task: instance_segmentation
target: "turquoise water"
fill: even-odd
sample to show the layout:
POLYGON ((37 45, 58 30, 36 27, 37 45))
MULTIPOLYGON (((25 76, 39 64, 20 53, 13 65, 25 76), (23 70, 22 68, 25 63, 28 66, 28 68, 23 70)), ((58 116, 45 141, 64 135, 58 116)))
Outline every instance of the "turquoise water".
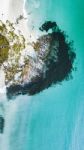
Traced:
POLYGON ((18 97, 16 101, 13 102, 13 105, 9 104, 12 106, 9 110, 9 112, 6 124, 7 128, 5 128, 5 134, 3 138, 3 150, 83 150, 84 144, 84 116, 83 118, 84 112, 83 108, 84 104, 84 79, 83 81, 84 71, 83 67, 84 65, 84 53, 83 49, 84 39, 84 12, 83 14, 84 8, 84 4, 83 0, 45 0, 26 0, 26 10, 31 13, 31 20, 29 20, 30 24, 35 26, 35 30, 37 30, 39 26, 47 20, 52 20, 56 21, 60 28, 65 31, 68 35, 70 40, 74 40, 74 48, 77 56, 76 60, 74 64, 77 68, 77 70, 73 72, 73 79, 68 81, 64 81, 61 85, 56 85, 52 87, 33 97, 23 96, 18 97), (10 113, 13 109, 12 114, 10 113))
POLYGON ((32 15, 34 12, 35 17, 34 21, 35 25, 39 26, 40 24, 46 20, 53 20, 57 22, 61 29, 65 31, 69 35, 69 39, 74 41, 74 46, 77 57, 75 63, 77 67, 77 71, 73 73, 73 79, 69 81, 64 81, 61 85, 57 85, 48 89, 41 93, 31 98, 31 113, 29 133, 29 138, 27 143, 27 147, 24 149, 35 150, 83 150, 84 148, 84 143, 83 145, 84 137, 83 133, 84 131, 84 120, 83 116, 84 112, 83 108, 84 102, 84 80, 83 82, 84 70, 83 68, 84 64, 84 50, 83 52, 84 45, 83 47, 84 41, 84 12, 83 14, 84 8, 84 4, 83 0, 50 0, 40 0, 40 7, 36 9, 37 8, 30 7, 31 1, 27 0, 27 4, 28 10, 32 11, 32 15))

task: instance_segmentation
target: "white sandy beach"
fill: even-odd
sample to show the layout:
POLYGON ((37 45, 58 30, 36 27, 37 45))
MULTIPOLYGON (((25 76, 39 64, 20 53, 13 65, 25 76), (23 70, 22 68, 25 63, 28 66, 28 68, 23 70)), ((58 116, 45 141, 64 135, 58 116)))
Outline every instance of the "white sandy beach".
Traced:
MULTIPOLYGON (((21 15, 22 15, 26 18, 27 16, 26 17, 26 12, 24 6, 25 8, 25 0, 0 0, 0 20, 1 20, 5 23, 6 20, 8 20, 12 22, 13 23, 15 23, 17 18, 21 15)), ((4 118, 7 113, 6 112, 6 111, 9 112, 8 115, 9 117, 9 114, 13 113, 12 112, 10 113, 9 108, 10 110, 12 106, 15 107, 11 104, 9 103, 11 102, 7 102, 6 93, 5 81, 5 77, 4 72, 2 66, 0 69, 0 116, 4 116, 4 118)), ((27 21, 29 20, 25 19, 23 19, 19 24, 15 26, 16 29, 21 31, 21 32, 27 40, 28 38, 29 40, 29 33, 30 35, 28 28, 28 23, 27 21)), ((0 146, 0 150, 8 150, 7 144, 4 145, 3 142, 4 144, 4 139, 5 137, 0 134, 0 142, 1 142, 0 146)), ((15 110, 16 109, 12 108, 14 111, 15 113, 15 110)), ((7 121, 8 119, 6 119, 6 123, 7 121)), ((12 115, 11 117, 13 117, 12 115)), ((16 107, 16 104, 15 105, 16 107)), ((6 117, 7 118, 7 116, 6 117)))
MULTIPOLYGON (((7 19, 8 20, 13 23, 14 23, 14 24, 16 31, 19 30, 21 31, 21 34, 23 34, 26 40, 30 41, 30 43, 33 39, 34 41, 34 38, 32 38, 32 35, 30 39, 30 34, 31 34, 29 29, 28 27, 28 23, 27 14, 25 8, 25 0, 14 0, 16 1, 12 0, 0 0, 0 5, 1 3, 0 8, 0 21, 1 19, 4 23, 7 19), (21 14, 24 18, 21 20, 20 21, 18 24, 15 24, 16 20, 21 14)), ((5 93, 5 86, 2 85, 5 85, 5 81, 4 81, 5 79, 3 75, 4 73, 2 69, 0 69, 0 80, 1 78, 0 85, 0 94, 5 93)), ((29 15, 28 17, 30 17, 29 15)))
MULTIPOLYGON (((2 0, 4 1, 0 0, 1 5, 0 8, 0 19, 4 21, 4 23, 7 19, 14 23, 15 23, 17 18, 21 15, 22 15, 26 18, 27 16, 26 17, 26 12, 24 6, 25 8, 25 0, 14 0, 16 1, 12 0, 2 0)), ((20 29, 22 33, 25 37, 26 38, 28 38, 28 30, 27 23, 27 19, 25 19, 21 21, 20 22, 18 26, 17 26, 19 31, 20 29)))
POLYGON ((37 36, 38 38, 37 31, 32 30, 31 23, 32 23, 31 19, 32 20, 31 14, 29 15, 27 14, 25 6, 26 0, 14 0, 16 1, 12 0, 8 0, 5 2, 9 4, 7 4, 8 6, 7 10, 8 8, 7 13, 8 11, 8 18, 10 21, 14 23, 19 16, 22 15, 23 15, 24 19, 20 20, 19 24, 17 24, 16 28, 18 28, 18 30, 22 31, 21 32, 25 37, 27 39, 31 42, 34 41, 36 41, 37 36))
MULTIPOLYGON (((0 20, 1 20, 5 23, 6 20, 8 20, 14 23, 15 23, 16 19, 21 15, 24 15, 22 16, 27 17, 26 14, 25 7, 24 9, 25 5, 25 0, 14 0, 16 1, 12 0, 0 0, 0 5, 1 3, 0 8, 0 20)), ((2 66, 0 69, 0 114, 1 116, 4 115, 5 112, 4 112, 2 108, 5 108, 6 102, 7 101, 6 94, 5 78, 4 72, 2 66)), ((25 38, 28 39, 29 33, 28 27, 27 24, 27 19, 25 20, 24 18, 21 22, 20 20, 20 24, 14 27, 16 28, 16 29, 21 31, 25 38)), ((1 141, 1 137, 0 139, 1 141)))
MULTIPOLYGON (((12 0, 0 0, 0 5, 1 3, 0 8, 0 21, 1 19, 4 23, 6 20, 9 20, 14 23, 18 17, 18 16, 22 15, 26 15, 26 12, 24 8, 25 2, 25 0, 14 0, 16 1, 12 0)), ((5 79, 4 74, 2 67, 0 69, 0 94, 1 96, 6 93, 5 83, 5 79)), ((27 24, 27 20, 23 20, 16 28, 18 28, 19 31, 20 29, 22 33, 25 37, 26 38, 28 37, 28 33, 27 35, 28 31, 27 24)))

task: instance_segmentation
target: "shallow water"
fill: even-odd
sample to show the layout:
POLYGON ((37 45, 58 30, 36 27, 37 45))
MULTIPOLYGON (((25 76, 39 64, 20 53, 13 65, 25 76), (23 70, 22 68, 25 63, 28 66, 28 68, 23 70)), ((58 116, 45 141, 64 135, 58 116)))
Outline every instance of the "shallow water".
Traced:
POLYGON ((83 68, 84 64, 84 59, 83 57, 84 53, 83 49, 84 37, 84 16, 83 11, 84 9, 83 0, 54 0, 55 1, 49 0, 26 0, 26 10, 31 13, 31 20, 29 20, 29 25, 35 26, 35 32, 37 32, 38 27, 47 20, 52 20, 56 21, 60 28, 65 31, 68 35, 70 40, 74 40, 74 47, 77 57, 75 63, 77 67, 77 71, 73 72, 73 79, 68 81, 64 81, 61 85, 56 85, 48 89, 37 95, 32 97, 24 96, 17 97, 16 101, 11 101, 7 106, 5 131, 4 131, 2 143, 2 150, 83 150, 84 144, 83 145, 84 137, 84 120, 83 116, 84 112, 83 105, 84 107, 84 82, 83 80, 84 72, 83 68))
MULTIPOLYGON (((62 30, 63 30, 68 34, 69 38, 69 39, 74 41, 74 47, 76 52, 77 58, 75 62, 75 64, 77 67, 77 71, 73 73, 73 79, 69 81, 64 81, 61 85, 57 85, 51 88, 32 98, 32 113, 30 131, 30 140, 28 140, 28 148, 31 150, 47 150, 45 149, 51 150, 55 149, 60 150, 82 150, 84 146, 83 143, 84 137, 83 133, 84 131, 84 127, 83 129, 84 124, 83 113, 84 113, 83 109, 84 101, 83 103, 84 96, 83 92, 84 88, 84 83, 83 79, 84 71, 83 69, 84 61, 83 57, 84 53, 83 49, 84 37, 84 17, 83 8, 84 10, 83 1, 81 0, 70 0, 66 1, 58 0, 51 1, 53 0, 40 0, 39 5, 41 6, 37 9, 33 8, 32 11, 36 17, 33 21, 40 26, 40 24, 46 20, 55 20, 62 30)), ((29 4, 30 0, 26 2, 29 4)))

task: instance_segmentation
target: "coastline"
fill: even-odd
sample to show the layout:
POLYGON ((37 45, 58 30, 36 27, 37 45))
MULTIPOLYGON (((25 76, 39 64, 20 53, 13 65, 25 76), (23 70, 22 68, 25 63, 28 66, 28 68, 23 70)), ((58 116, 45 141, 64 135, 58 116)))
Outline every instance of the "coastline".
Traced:
MULTIPOLYGON (((0 8, 0 20, 2 20, 5 24, 6 20, 8 20, 12 23, 15 23, 16 19, 21 15, 22 15, 26 18, 27 16, 27 14, 25 8, 25 1, 27 0, 14 0, 16 1, 10 0, 0 0, 1 4, 2 4, 0 8), (14 6, 15 4, 15 8, 14 6)), ((13 107, 12 103, 11 103, 7 101, 6 92, 5 80, 5 76, 3 68, 3 66, 1 66, 0 69, 0 116, 3 116, 1 117, 6 118, 6 123, 8 119, 7 119, 9 115, 9 108, 11 112, 11 107, 13 107)), ((27 22, 28 24, 27 20, 28 21, 27 19, 23 19, 24 20, 20 21, 20 24, 16 25, 15 26, 16 33, 19 29, 21 32, 21 34, 23 34, 26 40, 29 38, 29 32, 27 22)), ((0 140, 2 144, 0 147, 2 149, 3 149, 2 146, 3 148, 4 135, 3 137, 0 133, 0 140)), ((16 104, 15 102, 15 106, 16 108, 16 104)), ((15 110, 14 108, 14 112, 15 114, 15 110)), ((7 144, 6 145, 7 147, 7 144)))
MULTIPOLYGON (((34 34, 32 30, 32 34, 31 31, 31 30, 29 26, 28 27, 28 22, 31 18, 31 15, 27 16, 27 14, 25 6, 26 0, 15 0, 17 1, 10 0, 6 0, 8 1, 3 0, 2 3, 2 5, 0 9, 0 20, 4 23, 6 23, 7 19, 8 20, 12 23, 13 23, 15 30, 16 34, 19 35, 19 31, 21 31, 20 35, 21 33, 25 38, 26 42, 29 43, 33 43, 31 42, 36 40, 35 32, 34 34), (23 17, 18 24, 15 23, 17 19, 21 14, 23 17)), ((6 101, 7 101, 6 92, 5 78, 5 74, 3 68, 3 64, 0 68, 0 73, 1 71, 0 78, 1 79, 0 86, 0 94, 2 98, 1 97, 0 103, 6 101), (5 94, 5 98, 3 98, 4 96, 5 94)), ((36 59, 36 54, 32 48, 30 44, 29 46, 28 44, 26 45, 26 49, 23 49, 21 56, 22 54, 22 61, 24 58, 24 54, 25 56, 27 52, 27 54, 31 57, 35 57, 36 59), (26 53, 24 52, 26 51, 26 53)), ((1 0, 0 1, 1 3, 1 0)))
POLYGON ((28 34, 29 30, 28 32, 27 20, 28 22, 27 18, 27 14, 25 8, 25 2, 27 1, 23 0, 19 0, 13 1, 14 0, 9 0, 9 4, 8 11, 9 12, 8 19, 9 20, 14 23, 15 23, 17 18, 21 15, 24 17, 22 20, 19 20, 21 21, 17 24, 15 26, 16 29, 21 31, 21 32, 27 40, 29 36, 28 34))
MULTIPOLYGON (((15 22, 18 17, 18 16, 23 15, 24 17, 28 17, 27 16, 25 8, 25 0, 15 0, 17 1, 9 0, 4 1, 6 0, 1 1, 3 0, 0 0, 0 1, 2 5, 0 8, 0 20, 2 20, 5 24, 6 20, 12 21, 10 22, 14 23, 15 23, 15 22)), ((15 29, 18 30, 20 30, 23 35, 24 35, 25 39, 28 39, 28 32, 27 19, 23 19, 20 23, 21 24, 15 25, 15 29)), ((4 74, 3 67, 1 67, 0 70, 0 80, 1 78, 0 83, 0 93, 1 97, 5 96, 3 95, 6 94, 5 79, 4 75, 2 74, 4 74)), ((0 102, 2 101, 4 100, 0 100, 0 102)))
POLYGON ((23 15, 24 18, 18 23, 20 24, 16 24, 15 27, 16 29, 21 31, 21 32, 27 40, 28 38, 29 40, 29 33, 28 24, 27 24, 28 22, 27 15, 25 7, 25 4, 26 0, 14 0, 16 1, 10 0, 5 0, 7 1, 3 0, 4 1, 0 0, 1 4, 2 4, 0 8, 0 21, 1 19, 4 23, 7 19, 8 20, 13 23, 15 23, 17 18, 21 15, 23 15))
MULTIPOLYGON (((19 15, 24 14, 22 15, 26 16, 25 4, 25 0, 15 0, 15 5, 16 6, 17 6, 17 8, 15 7, 13 9, 14 4, 12 4, 14 1, 12 0, 0 0, 1 4, 2 4, 0 8, 0 20, 2 20, 5 24, 6 20, 12 21, 10 22, 14 23, 19 15), (14 10, 15 9, 17 10, 14 10)), ((3 71, 3 66, 1 66, 0 69, 0 116, 1 116, 5 117, 7 109, 6 106, 8 103, 8 109, 9 107, 10 102, 9 104, 7 100, 6 93, 5 78, 4 69, 3 71)), ((27 20, 25 20, 25 19, 21 21, 20 24, 15 26, 15 29, 18 30, 18 29, 21 30, 21 31, 25 38, 26 40, 28 37, 28 33, 27 35, 28 31, 27 20)), ((0 135, 0 140, 2 140, 1 133, 0 135)))

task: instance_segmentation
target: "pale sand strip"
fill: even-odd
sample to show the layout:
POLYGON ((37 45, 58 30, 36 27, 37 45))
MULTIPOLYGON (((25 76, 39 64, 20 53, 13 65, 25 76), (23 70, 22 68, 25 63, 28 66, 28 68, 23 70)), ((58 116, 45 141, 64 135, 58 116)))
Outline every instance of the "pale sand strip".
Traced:
MULTIPOLYGON (((27 16, 25 8, 25 0, 0 0, 0 5, 1 3, 0 8, 0 21, 1 19, 4 23, 6 20, 12 21, 11 22, 15 23, 17 18, 21 15, 22 15, 26 18, 27 18, 27 16)), ((16 29, 21 31, 21 32, 24 36, 27 40, 28 38, 28 42, 33 42, 31 41, 36 40, 35 35, 32 35, 32 34, 28 27, 28 23, 29 17, 30 17, 32 16, 28 16, 28 20, 26 19, 25 19, 20 20, 19 24, 16 24, 15 27, 16 29), (31 34, 31 39, 30 37, 31 34)), ((6 91, 4 84, 5 86, 5 79, 3 75, 3 79, 0 83, 0 93, 4 93, 5 89, 6 91), (2 88, 3 86, 3 90, 2 88)), ((2 73, 1 75, 0 73, 0 79, 2 79, 3 70, 1 69, 0 69, 2 73)), ((28 53, 29 53, 30 47, 27 48, 28 53)), ((33 49, 32 51, 32 54, 31 55, 35 54, 34 53, 33 49)))

